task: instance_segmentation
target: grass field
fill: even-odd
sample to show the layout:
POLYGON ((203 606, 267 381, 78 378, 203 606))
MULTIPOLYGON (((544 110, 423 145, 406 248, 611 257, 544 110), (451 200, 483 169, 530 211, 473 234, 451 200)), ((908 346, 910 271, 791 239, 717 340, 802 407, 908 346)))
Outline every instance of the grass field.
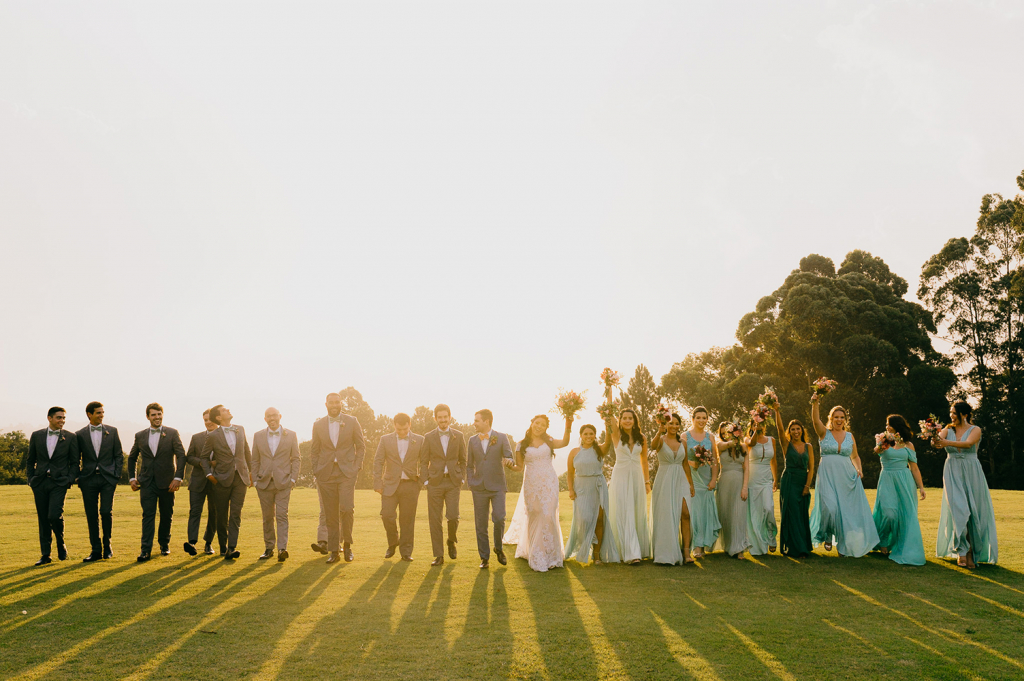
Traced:
MULTIPOLYGON (((386 546, 376 493, 357 491, 355 563, 329 566, 308 547, 315 534, 317 503, 315 490, 297 490, 291 499, 291 559, 283 564, 254 560, 263 549, 258 500, 249 492, 242 524, 241 559, 233 563, 182 552, 188 495, 179 493, 170 555, 136 565, 141 513, 137 495, 120 486, 115 504, 114 560, 82 565, 89 543, 80 494, 73 488, 65 505, 71 560, 39 568, 36 523, 30 490, 25 486, 0 488, 0 515, 4 536, 0 573, 0 677, 6 679, 231 679, 678 678, 717 679, 1024 678, 1024 492, 994 492, 1003 564, 970 572, 931 558, 925 567, 902 567, 875 555, 857 560, 821 555, 798 561, 774 555, 739 562, 716 552, 696 566, 578 566, 538 575, 521 560, 478 570, 469 492, 463 492, 460 558, 431 569, 425 498, 421 496, 414 563, 382 559, 386 546)), ((940 491, 931 489, 921 510, 927 555, 933 555, 940 491)), ((571 502, 562 494, 563 532, 571 520, 571 502)), ((508 495, 509 517, 516 496, 508 495)))

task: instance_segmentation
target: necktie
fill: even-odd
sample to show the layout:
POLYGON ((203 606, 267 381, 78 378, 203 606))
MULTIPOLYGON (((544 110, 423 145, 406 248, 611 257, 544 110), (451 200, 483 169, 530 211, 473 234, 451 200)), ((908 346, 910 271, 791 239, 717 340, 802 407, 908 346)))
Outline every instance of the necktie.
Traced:
POLYGON ((90 425, 90 430, 91 432, 102 431, 103 427, 101 425, 99 426, 94 426, 90 425))

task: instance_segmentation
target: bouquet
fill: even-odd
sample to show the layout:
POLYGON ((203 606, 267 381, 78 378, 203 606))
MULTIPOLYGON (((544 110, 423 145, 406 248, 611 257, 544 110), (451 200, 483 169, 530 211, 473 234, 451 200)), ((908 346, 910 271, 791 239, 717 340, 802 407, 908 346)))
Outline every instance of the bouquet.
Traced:
POLYGON ((556 410, 568 420, 572 420, 575 413, 583 409, 586 401, 584 396, 586 391, 581 394, 570 390, 560 390, 556 400, 556 410))
POLYGON ((607 367, 602 370, 600 375, 600 379, 603 385, 609 388, 614 386, 618 386, 621 380, 621 376, 618 372, 614 371, 607 367))
POLYGON ((775 392, 772 388, 765 386, 765 392, 758 397, 757 403, 765 406, 770 410, 779 408, 779 401, 775 392))
POLYGON ((934 414, 930 414, 928 418, 919 421, 920 434, 919 437, 925 440, 931 441, 938 437, 939 432, 943 429, 943 427, 938 418, 934 414))
POLYGON ((608 403, 601 404, 596 409, 597 412, 604 421, 614 419, 618 416, 620 409, 619 403, 615 402, 610 404, 608 403))
POLYGON ((811 384, 812 390, 812 395, 823 396, 835 390, 837 386, 837 382, 831 379, 823 377, 820 377, 811 384))
POLYGON ((886 432, 885 432, 874 435, 876 445, 874 449, 874 453, 880 453, 890 448, 895 447, 896 443, 896 435, 886 432))
POLYGON ((724 439, 728 440, 732 439, 739 440, 742 435, 742 431, 739 425, 733 422, 726 422, 724 430, 724 439))
POLYGON ((712 452, 702 445, 698 444, 693 448, 694 458, 697 462, 698 466, 705 465, 710 465, 712 462, 712 452))
POLYGON ((773 424, 774 420, 771 409, 767 406, 759 402, 751 409, 749 413, 753 422, 756 424, 766 423, 773 424))
POLYGON ((672 417, 672 413, 669 407, 663 403, 660 403, 655 410, 654 417, 657 423, 662 424, 669 423, 672 417))

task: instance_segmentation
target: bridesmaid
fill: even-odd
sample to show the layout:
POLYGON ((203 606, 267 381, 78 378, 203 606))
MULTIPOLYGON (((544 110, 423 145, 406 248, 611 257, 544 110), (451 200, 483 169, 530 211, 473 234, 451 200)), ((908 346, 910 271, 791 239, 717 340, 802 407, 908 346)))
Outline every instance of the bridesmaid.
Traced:
POLYGON ((694 494, 694 486, 689 466, 685 465, 687 460, 686 448, 679 437, 682 421, 678 414, 672 414, 668 421, 659 423, 659 431, 650 445, 657 453, 659 464, 651 499, 651 514, 653 559, 655 563, 675 565, 695 562, 690 554, 691 532, 687 499, 694 494))
POLYGON ((778 449, 775 444, 775 439, 766 435, 764 422, 758 424, 751 422, 748 432, 748 437, 744 443, 747 451, 748 485, 742 491, 747 500, 747 528, 751 555, 762 555, 768 552, 774 553, 776 549, 777 528, 775 520, 773 492, 778 488, 778 469, 775 455, 778 449))
MULTIPOLYGON (((652 558, 651 543, 647 513, 647 494, 651 488, 647 463, 648 449, 646 440, 637 423, 635 412, 631 409, 624 409, 620 414, 617 422, 609 417, 606 422, 606 428, 615 453, 615 460, 609 486, 609 507, 611 518, 612 533, 616 551, 622 561, 637 564, 644 558, 652 558)), ((608 391, 608 404, 612 403, 611 390, 608 391)))
POLYGON ((592 554, 595 565, 619 561, 615 545, 611 539, 612 533, 610 520, 608 487, 603 472, 604 451, 596 441, 597 433, 595 426, 587 424, 580 428, 580 447, 573 449, 568 456, 567 480, 569 496, 573 503, 573 516, 569 534, 564 551, 566 559, 573 558, 583 564, 589 563, 592 554))
POLYGON ((815 546, 823 544, 826 551, 830 551, 834 541, 840 556, 862 557, 878 545, 878 536, 863 486, 861 463, 852 434, 846 431, 847 415, 844 407, 836 406, 829 411, 827 426, 820 421, 819 397, 815 394, 812 398, 812 421, 820 441, 821 460, 819 465, 814 506, 810 518, 812 541, 815 546))
POLYGON ((972 407, 965 402, 957 402, 951 407, 950 414, 952 422, 934 442, 935 446, 945 448, 948 454, 943 471, 943 493, 936 550, 937 557, 957 557, 958 566, 974 569, 979 562, 996 564, 998 557, 998 545, 993 507, 989 490, 977 453, 982 434, 980 428, 971 424, 972 407))
MULTIPOLYGON (((790 421, 785 430, 779 432, 781 446, 785 453, 785 468, 780 485, 781 524, 780 539, 782 553, 787 556, 804 557, 813 553, 809 521, 810 501, 810 487, 814 474, 814 462, 813 451, 807 438, 806 430, 800 421, 795 419, 790 421)), ((775 409, 776 424, 784 423, 779 409, 775 409)))
POLYGON ((693 554, 694 559, 704 557, 705 550, 711 551, 717 540, 721 526, 718 515, 714 492, 718 482, 719 470, 719 458, 716 438, 705 430, 709 416, 705 407, 697 406, 691 414, 693 425, 686 435, 687 439, 686 443, 689 463, 694 470, 693 474, 695 490, 695 494, 690 501, 693 554), (693 449, 700 444, 712 454, 712 461, 710 465, 698 464, 693 449))
POLYGON ((721 526, 719 544, 727 554, 741 560, 744 552, 750 548, 747 532, 747 513, 746 494, 742 491, 748 487, 749 473, 746 454, 741 441, 741 431, 737 425, 729 422, 723 422, 719 425, 718 432, 721 473, 716 492, 716 504, 721 526))
POLYGON ((924 565, 926 561, 918 515, 918 502, 915 492, 915 487, 919 490, 921 501, 926 497, 912 439, 913 435, 906 421, 901 415, 894 414, 887 417, 886 431, 896 436, 896 445, 880 452, 882 468, 878 481, 873 516, 880 540, 878 549, 896 563, 911 565, 924 565))

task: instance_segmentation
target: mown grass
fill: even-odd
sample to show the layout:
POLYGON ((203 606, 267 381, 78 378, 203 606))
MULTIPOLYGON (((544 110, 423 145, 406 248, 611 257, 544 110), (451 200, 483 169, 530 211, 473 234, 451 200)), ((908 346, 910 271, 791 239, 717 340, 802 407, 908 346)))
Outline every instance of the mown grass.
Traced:
MULTIPOLYGON (((229 564, 218 557, 189 557, 181 551, 188 496, 179 494, 171 554, 137 566, 140 513, 137 495, 120 487, 115 504, 115 559, 97 564, 80 563, 89 546, 80 495, 73 489, 66 505, 70 561, 32 568, 38 550, 32 497, 28 487, 0 487, 0 513, 4 537, 0 577, 0 677, 7 679, 301 679, 606 678, 721 679, 1024 678, 1024 563, 1022 555, 1024 492, 994 491, 1003 564, 970 572, 934 558, 923 568, 902 567, 875 555, 858 560, 819 555, 800 562, 776 555, 740 562, 716 552, 696 567, 634 566, 582 567, 574 563, 546 574, 533 573, 521 559, 483 571, 477 568, 470 494, 463 492, 460 558, 431 569, 425 498, 421 498, 414 563, 382 559, 386 545, 376 493, 357 491, 356 562, 331 567, 308 548, 315 532, 317 502, 314 490, 296 490, 291 501, 291 559, 283 564, 255 561, 263 546, 258 501, 249 494, 242 524, 241 560, 229 564)), ((940 490, 931 490, 921 509, 927 554, 933 554, 940 490)), ((563 532, 568 530, 572 503, 562 495, 563 532)))

